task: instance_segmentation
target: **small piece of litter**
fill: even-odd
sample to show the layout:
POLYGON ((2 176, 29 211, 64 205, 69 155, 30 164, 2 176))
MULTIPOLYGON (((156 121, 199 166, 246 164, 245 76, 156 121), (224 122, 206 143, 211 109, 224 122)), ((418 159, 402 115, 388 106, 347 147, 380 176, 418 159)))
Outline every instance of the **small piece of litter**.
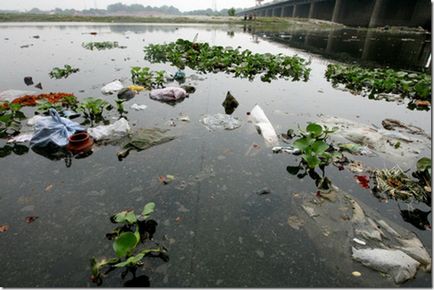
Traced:
POLYGON ((144 105, 133 104, 132 106, 131 104, 131 108, 138 111, 141 110, 145 110, 147 107, 148 106, 144 105))
POLYGON ((353 241, 361 245, 366 245, 366 242, 357 238, 353 238, 353 241))
POLYGON ((355 272, 352 272, 352 275, 355 277, 359 277, 363 275, 359 272, 357 271, 353 271, 355 272))
POLYGON ((1 233, 5 232, 9 230, 9 226, 7 225, 0 225, 0 233, 1 233))
POLYGON ((35 221, 35 220, 39 218, 38 216, 29 216, 25 217, 25 219, 26 223, 30 224, 31 223, 35 221))

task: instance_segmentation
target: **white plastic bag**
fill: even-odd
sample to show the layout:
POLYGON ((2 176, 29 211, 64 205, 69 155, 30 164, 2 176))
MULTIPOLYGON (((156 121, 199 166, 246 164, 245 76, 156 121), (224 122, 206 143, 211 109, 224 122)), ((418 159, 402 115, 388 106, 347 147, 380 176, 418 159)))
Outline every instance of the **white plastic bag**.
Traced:
POLYGON ((130 131, 130 127, 128 121, 124 118, 119 119, 119 120, 112 124, 107 126, 103 125, 88 129, 87 132, 97 141, 105 139, 118 139, 123 137, 127 135, 130 131))
POLYGON ((105 85, 101 90, 102 93, 105 94, 111 94, 116 93, 124 88, 123 84, 118 80, 116 80, 112 82, 105 85))
POLYGON ((188 95, 186 91, 184 89, 177 87, 165 87, 167 88, 159 89, 155 89, 150 92, 150 98, 156 100, 161 101, 172 102, 177 101, 183 99, 188 95))
POLYGON ((51 117, 45 117, 39 118, 36 122, 34 126, 34 134, 30 141, 30 146, 38 146, 42 147, 46 146, 51 143, 61 147, 66 146, 69 142, 68 137, 72 135, 77 131, 84 131, 84 128, 77 123, 65 118, 60 117, 57 111, 51 108, 49 111, 51 117))
POLYGON ((251 117, 252 117, 256 127, 265 140, 266 144, 269 145, 276 145, 278 142, 278 138, 273 126, 272 125, 259 105, 255 105, 255 106, 251 111, 251 117))

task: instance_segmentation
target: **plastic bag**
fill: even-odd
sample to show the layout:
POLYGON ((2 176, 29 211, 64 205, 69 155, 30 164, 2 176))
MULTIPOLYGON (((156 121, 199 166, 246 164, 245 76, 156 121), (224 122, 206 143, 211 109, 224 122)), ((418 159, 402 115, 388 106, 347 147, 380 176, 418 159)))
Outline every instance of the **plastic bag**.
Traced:
POLYGON ((155 100, 169 102, 175 102, 183 99, 187 96, 187 92, 182 88, 176 87, 166 87, 168 88, 159 89, 155 89, 150 92, 150 98, 155 100))
POLYGON ((276 145, 278 142, 278 138, 274 128, 259 105, 255 105, 251 112, 251 117, 252 117, 256 127, 265 140, 266 144, 269 145, 276 145))
POLYGON ((106 139, 119 139, 129 134, 130 128, 128 121, 124 118, 121 118, 121 119, 110 125, 104 126, 105 125, 98 126, 94 128, 89 128, 87 131, 96 141, 106 139))
POLYGON ((102 93, 105 94, 112 94, 117 92, 123 89, 124 88, 122 83, 118 80, 116 80, 112 82, 105 85, 101 90, 102 93))
POLYGON ((30 141, 30 146, 39 146, 44 147, 51 143, 61 147, 66 146, 69 142, 68 137, 72 135, 77 131, 84 131, 84 128, 77 123, 65 118, 61 118, 56 110, 51 108, 49 111, 50 117, 42 117, 37 120, 34 126, 34 134, 30 141))
POLYGON ((239 128, 241 125, 241 121, 229 115, 218 113, 214 115, 206 115, 200 120, 203 125, 211 131, 217 129, 233 130, 239 128))

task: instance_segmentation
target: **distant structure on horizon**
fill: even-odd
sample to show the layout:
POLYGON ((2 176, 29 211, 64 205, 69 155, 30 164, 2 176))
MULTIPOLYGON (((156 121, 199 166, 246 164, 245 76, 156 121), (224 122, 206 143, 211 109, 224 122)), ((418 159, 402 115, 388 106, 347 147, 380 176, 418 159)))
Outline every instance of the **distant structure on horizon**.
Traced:
POLYGON ((370 27, 389 26, 401 26, 416 27, 421 26, 426 29, 431 30, 431 0, 297 0, 275 1, 261 5, 264 0, 256 0, 256 6, 245 9, 237 15, 241 16, 247 14, 254 14, 258 17, 289 17, 315 19, 326 20, 350 26, 370 27))

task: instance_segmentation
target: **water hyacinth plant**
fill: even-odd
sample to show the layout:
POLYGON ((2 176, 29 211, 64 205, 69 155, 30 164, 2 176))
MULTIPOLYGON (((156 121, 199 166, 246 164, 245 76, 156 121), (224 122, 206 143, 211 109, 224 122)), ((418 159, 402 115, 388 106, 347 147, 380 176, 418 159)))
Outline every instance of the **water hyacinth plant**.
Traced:
POLYGON ((165 75, 165 71, 151 71, 149 67, 132 67, 131 70, 132 80, 134 84, 143 86, 144 87, 148 89, 154 88, 163 87, 166 81, 165 75))
POLYGON ((221 46, 211 46, 207 43, 197 43, 179 39, 175 42, 164 44, 151 44, 144 48, 146 59, 152 62, 169 62, 173 65, 181 69, 187 67, 202 72, 217 72, 221 71, 229 73, 233 73, 236 77, 241 77, 253 80, 257 75, 261 75, 261 80, 265 82, 269 82, 273 79, 279 78, 290 79, 294 81, 302 80, 307 81, 309 77, 311 69, 307 67, 309 62, 298 56, 287 56, 280 54, 275 55, 268 53, 264 54, 254 53, 248 50, 240 50, 240 47, 235 49, 231 48, 225 48, 221 46))
POLYGON ((154 234, 158 223, 150 218, 155 208, 155 203, 151 202, 146 204, 141 214, 136 215, 133 210, 125 210, 114 215, 109 219, 118 226, 111 232, 106 234, 106 238, 113 241, 113 249, 117 257, 108 259, 104 258, 99 259, 91 258, 92 281, 100 285, 104 276, 113 270, 121 268, 125 269, 121 277, 125 277, 130 271, 135 278, 137 268, 144 265, 142 261, 145 257, 158 257, 168 262, 168 257, 167 250, 162 246, 152 240, 154 234))
POLYGON ((52 70, 49 74, 50 78, 60 79, 62 78, 66 78, 73 73, 75 73, 79 71, 79 69, 78 68, 74 68, 70 65, 66 64, 63 68, 56 67, 52 69, 52 70))
POLYGON ((93 49, 100 50, 111 49, 119 47, 119 46, 118 42, 114 41, 115 42, 105 41, 103 42, 86 42, 88 43, 83 42, 82 45, 85 48, 89 50, 95 50, 93 49))
POLYGON ((400 95, 402 98, 407 97, 411 99, 411 103, 417 105, 415 106, 426 104, 430 107, 431 93, 431 76, 425 73, 421 73, 401 71, 390 69, 376 68, 372 69, 355 66, 347 66, 336 64, 329 64, 325 75, 328 81, 332 81, 333 85, 342 84, 349 90, 359 93, 361 92, 369 96, 369 98, 376 99, 381 93, 390 93, 400 95))

